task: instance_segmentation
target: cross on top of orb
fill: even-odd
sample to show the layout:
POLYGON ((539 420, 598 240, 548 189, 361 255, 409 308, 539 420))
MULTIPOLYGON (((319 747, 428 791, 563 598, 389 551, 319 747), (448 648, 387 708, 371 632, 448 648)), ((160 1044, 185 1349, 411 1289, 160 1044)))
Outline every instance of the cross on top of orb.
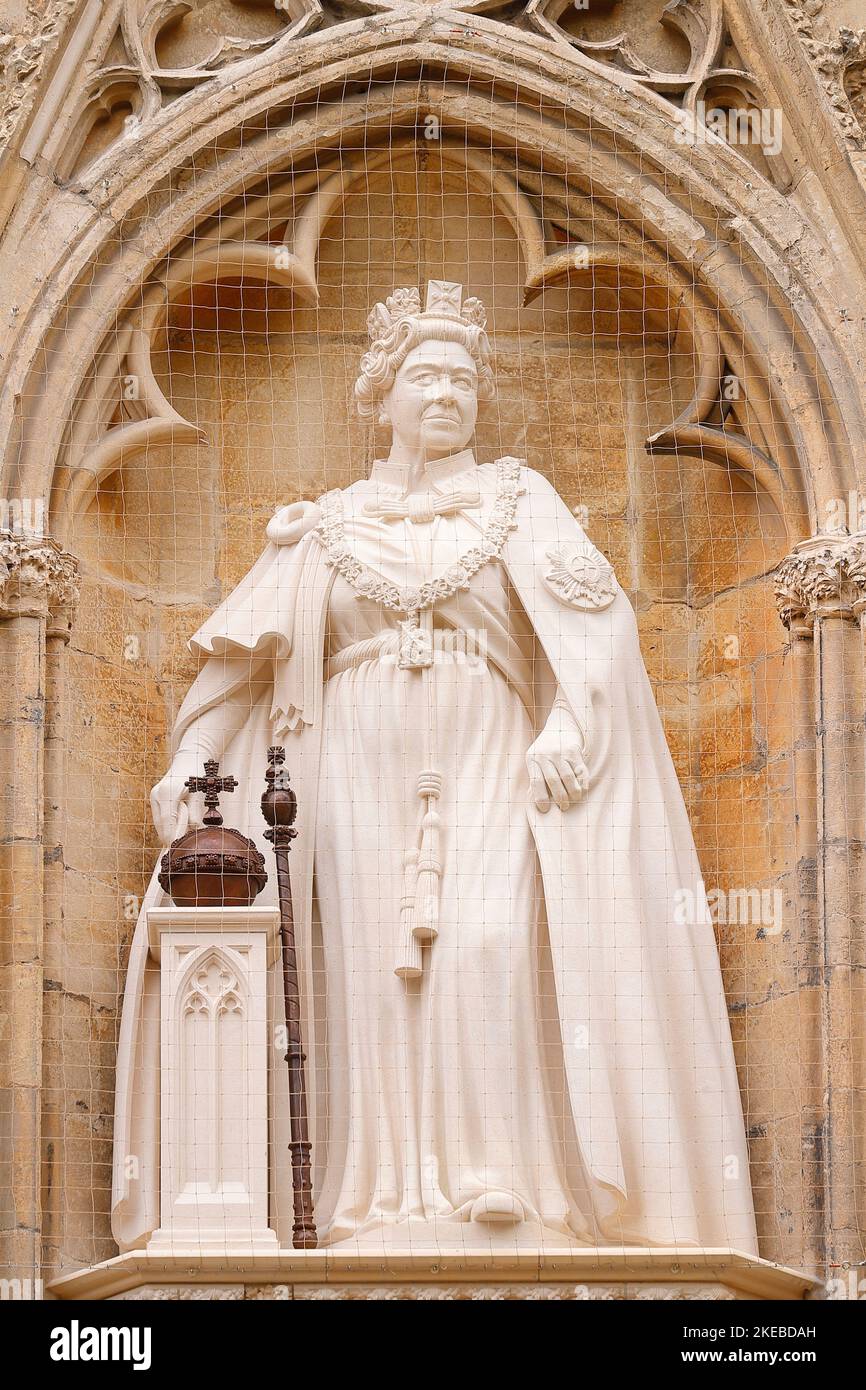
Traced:
POLYGON ((211 759, 204 763, 205 776, 192 776, 186 780, 185 785, 192 792, 204 792, 206 812, 203 818, 203 825, 214 826, 222 825, 223 819, 218 809, 219 794, 224 791, 234 791, 239 784, 233 776, 218 777, 219 762, 211 759))

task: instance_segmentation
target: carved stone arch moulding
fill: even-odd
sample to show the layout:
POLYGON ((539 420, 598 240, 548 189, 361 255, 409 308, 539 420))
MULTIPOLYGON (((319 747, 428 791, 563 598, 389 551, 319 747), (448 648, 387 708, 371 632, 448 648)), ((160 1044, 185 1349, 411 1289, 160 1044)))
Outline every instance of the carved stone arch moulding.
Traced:
MULTIPOLYGON (((706 95, 732 88, 751 109, 768 100, 731 41, 724 0, 671 0, 656 19, 639 0, 600 0, 581 11, 569 0, 529 0, 512 7, 495 0, 311 0, 232 0, 237 19, 234 31, 223 5, 203 0, 108 0, 100 25, 93 0, 81 21, 97 33, 93 68, 82 85, 69 131, 54 134, 66 143, 57 166, 70 172, 93 125, 121 106, 129 113, 115 131, 116 138, 135 137, 163 106, 181 95, 243 72, 256 61, 276 62, 300 49, 310 37, 345 29, 347 43, 352 43, 359 21, 368 28, 381 21, 384 34, 393 31, 393 20, 472 15, 490 28, 522 37, 527 48, 540 37, 582 65, 659 95, 697 121, 706 95)), ((809 31, 803 40, 825 79, 839 49, 832 85, 825 84, 835 107, 845 106, 850 125, 857 130, 846 73, 858 60, 856 36, 842 30, 836 43, 820 45, 809 31)), ((786 162, 776 156, 769 164, 770 176, 784 186, 791 176, 786 162)))
MULTIPOLYGON (((149 366, 149 342, 174 294, 186 285, 233 275, 264 279, 315 299, 315 246, 323 218, 363 169, 332 157, 342 140, 389 131, 434 109, 441 114, 446 144, 481 128, 494 132, 522 164, 519 182, 512 167, 491 167, 489 134, 484 157, 496 201, 517 231, 523 250, 527 303, 553 285, 609 265, 659 277, 683 304, 700 363, 694 400, 649 441, 656 451, 694 453, 746 471, 774 496, 788 475, 815 515, 824 495, 839 495, 848 466, 844 442, 862 422, 845 337, 830 318, 841 268, 826 264, 810 228, 767 182, 756 199, 743 183, 738 155, 724 147, 678 151, 657 96, 601 73, 571 46, 560 67, 539 71, 527 45, 554 46, 477 16, 470 26, 455 15, 446 23, 426 9, 424 41, 400 42, 400 60, 416 75, 404 85, 394 78, 393 34, 357 30, 357 52, 318 64, 314 30, 281 66, 265 74, 249 59, 237 83, 196 87, 161 111, 146 142, 103 156, 58 241, 56 265, 25 305, 16 363, 19 410, 39 412, 40 431, 22 430, 17 473, 23 487, 45 490, 63 440, 63 456, 55 502, 58 535, 68 524, 69 511, 122 450, 190 435, 193 428, 164 398, 149 366), (303 168, 308 204, 294 242, 278 263, 269 244, 232 237, 228 216, 210 230, 204 225, 269 170, 303 168), (558 243, 538 211, 551 183, 557 185, 566 225, 572 185, 578 178, 646 235, 632 249, 600 240, 580 249, 558 243), (753 419, 766 421, 757 438, 725 422, 709 424, 722 362, 740 357, 756 387, 753 419), (111 426, 120 376, 137 376, 140 394, 121 425, 111 426)), ((403 8, 396 36, 417 39, 419 20, 403 8)), ((463 157, 474 178, 482 169, 463 157)))

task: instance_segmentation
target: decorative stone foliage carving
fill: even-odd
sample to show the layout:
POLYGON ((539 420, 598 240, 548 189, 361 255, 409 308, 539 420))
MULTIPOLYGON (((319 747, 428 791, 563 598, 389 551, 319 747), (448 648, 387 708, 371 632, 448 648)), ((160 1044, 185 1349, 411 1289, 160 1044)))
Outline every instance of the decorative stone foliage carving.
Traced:
POLYGON ((797 636, 811 636, 815 616, 854 619, 866 606, 866 536, 846 535, 817 536, 805 542, 783 561, 776 571, 775 594, 782 622, 797 636))
POLYGON ((816 72, 847 143, 852 149, 861 150, 866 148, 866 128, 863 123, 863 71, 866 64, 866 29, 857 31, 842 26, 832 38, 826 37, 827 25, 820 20, 824 10, 824 0, 784 0, 785 11, 800 36, 804 48, 816 72), (819 30, 819 25, 824 29, 823 35, 819 30))
POLYGON ((0 151, 9 143, 16 127, 29 110, 36 96, 40 80, 64 26, 76 7, 77 0, 53 0, 50 4, 39 7, 31 5, 18 33, 0 33, 0 151))
POLYGON ((52 630, 67 638, 79 597, 78 562, 49 537, 33 538, 18 536, 10 532, 0 532, 0 617, 19 615, 45 616, 49 621, 52 630))

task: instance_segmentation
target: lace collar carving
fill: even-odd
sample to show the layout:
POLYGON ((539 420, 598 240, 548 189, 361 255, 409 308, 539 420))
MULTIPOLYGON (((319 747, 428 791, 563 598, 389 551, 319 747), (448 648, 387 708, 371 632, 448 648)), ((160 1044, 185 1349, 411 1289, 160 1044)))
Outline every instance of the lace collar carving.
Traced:
POLYGON ((357 594, 404 615, 414 615, 467 588, 473 576, 490 560, 498 557, 510 532, 516 529, 517 502, 522 490, 519 483, 522 460, 506 457, 496 461, 496 497, 490 517, 478 544, 469 549, 440 576, 417 587, 400 587, 356 557, 346 542, 341 489, 334 489, 317 499, 322 515, 315 532, 326 553, 326 563, 334 567, 357 594))

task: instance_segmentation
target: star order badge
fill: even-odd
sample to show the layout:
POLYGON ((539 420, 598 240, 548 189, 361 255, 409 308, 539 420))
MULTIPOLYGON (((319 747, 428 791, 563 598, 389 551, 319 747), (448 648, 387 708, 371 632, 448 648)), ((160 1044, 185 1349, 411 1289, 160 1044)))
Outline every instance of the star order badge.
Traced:
POLYGON ((586 610, 603 609, 613 601, 616 591, 616 581, 613 568, 599 550, 588 540, 552 546, 545 553, 550 564, 543 577, 546 585, 558 600, 570 606, 586 610))

